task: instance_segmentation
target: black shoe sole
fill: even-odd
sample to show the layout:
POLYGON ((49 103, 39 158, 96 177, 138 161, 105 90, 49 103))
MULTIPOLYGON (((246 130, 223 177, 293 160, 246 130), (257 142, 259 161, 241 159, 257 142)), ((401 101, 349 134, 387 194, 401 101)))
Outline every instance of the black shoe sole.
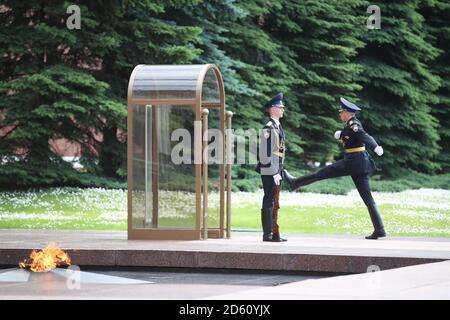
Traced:
POLYGON ((372 240, 377 240, 377 239, 386 237, 386 235, 380 235, 382 236, 377 236, 373 237, 371 236, 365 237, 365 239, 372 240))

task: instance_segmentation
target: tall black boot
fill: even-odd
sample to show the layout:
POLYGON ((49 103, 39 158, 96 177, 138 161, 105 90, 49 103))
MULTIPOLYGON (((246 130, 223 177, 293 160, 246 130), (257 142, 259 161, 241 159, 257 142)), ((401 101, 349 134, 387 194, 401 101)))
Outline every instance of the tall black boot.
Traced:
POLYGON ((282 172, 282 178, 287 182, 289 186, 297 179, 289 173, 286 169, 283 169, 282 172))
POLYGON ((385 232, 381 216, 376 205, 374 204, 370 206, 368 206, 368 208, 369 214, 374 228, 374 232, 370 235, 364 238, 369 239, 377 239, 386 236, 386 232, 385 232))
POLYGON ((283 173, 283 177, 290 187, 291 190, 295 190, 298 188, 312 183, 318 181, 314 174, 307 175, 302 177, 296 178, 288 173, 284 168, 283 173))
POLYGON ((272 241, 272 234, 273 214, 273 207, 269 208, 263 208, 261 211, 261 217, 263 232, 263 241, 272 241))

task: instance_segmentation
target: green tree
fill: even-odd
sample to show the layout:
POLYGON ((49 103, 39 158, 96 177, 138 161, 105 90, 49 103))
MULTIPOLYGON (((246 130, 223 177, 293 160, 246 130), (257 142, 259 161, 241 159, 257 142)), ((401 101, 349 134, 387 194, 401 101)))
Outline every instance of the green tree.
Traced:
MULTIPOLYGON (((185 6, 197 3, 199 0, 176 0, 174 1, 131 1, 124 3, 117 1, 113 7, 110 1, 105 1, 102 5, 97 4, 91 4, 96 11, 102 28, 105 33, 113 35, 118 44, 117 48, 107 51, 103 58, 104 64, 97 77, 110 85, 109 96, 114 97, 119 100, 126 101, 128 82, 132 69, 138 64, 189 64, 197 57, 201 50, 196 47, 201 29, 197 27, 188 27, 176 24, 168 13, 185 6), (111 12, 107 16, 102 12, 111 12)), ((126 145, 118 141, 117 130, 126 127, 126 116, 111 117, 105 124, 102 131, 104 138, 101 148, 102 152, 99 156, 99 166, 106 175, 113 176, 119 172, 121 176, 126 176, 126 145)))
POLYGON ((360 114, 367 131, 371 133, 386 150, 385 155, 377 161, 382 165, 385 173, 392 175, 399 172, 403 168, 408 168, 419 171, 432 172, 439 168, 434 158, 439 150, 436 118, 431 114, 431 107, 439 101, 435 93, 439 85, 439 78, 431 72, 427 64, 437 57, 439 52, 432 44, 426 41, 426 36, 423 17, 418 11, 419 1, 404 1, 381 1, 377 3, 381 10, 381 29, 366 30, 362 37, 367 46, 359 51, 358 60, 364 69, 359 78, 359 82, 363 87, 359 95, 363 110, 360 114))
MULTIPOLYGON (((362 1, 347 1, 336 3, 325 1, 273 1, 269 3, 260 0, 246 1, 230 1, 210 1, 184 8, 182 14, 175 13, 178 21, 186 21, 190 25, 202 26, 201 45, 203 52, 197 59, 201 62, 213 62, 219 66, 224 75, 228 107, 237 112, 234 121, 234 128, 261 128, 266 117, 262 108, 263 103, 279 91, 284 91, 287 103, 285 125, 288 135, 288 161, 291 167, 302 168, 307 161, 314 160, 324 161, 335 153, 339 149, 333 137, 333 129, 339 127, 336 110, 339 95, 353 95, 360 87, 355 81, 356 74, 361 71, 361 67, 350 61, 363 44, 358 38, 364 25, 362 14, 358 17, 353 16, 353 8, 362 1)), ((238 169, 238 178, 245 178, 253 168, 243 166, 238 169)))
POLYGON ((2 157, 0 167, 0 184, 14 186, 76 183, 76 176, 71 167, 60 159, 49 146, 49 139, 65 138, 81 144, 83 156, 93 163, 99 158, 100 172, 107 175, 116 175, 126 162, 125 146, 117 140, 117 128, 126 131, 127 108, 125 104, 126 82, 134 65, 140 63, 189 63, 199 52, 190 44, 196 41, 200 30, 196 28, 179 26, 158 17, 165 11, 194 1, 131 1, 124 3, 120 1, 79 2, 81 10, 81 29, 69 30, 66 25, 66 8, 71 4, 67 1, 51 2, 37 1, 5 1, 0 10, 0 57, 1 61, 0 72, 0 153, 2 157), (97 133, 103 133, 103 144, 98 140, 97 133))
POLYGON ((214 63, 218 65, 224 78, 227 95, 227 104, 237 112, 235 120, 238 126, 255 128, 261 126, 261 117, 263 116, 262 103, 274 94, 274 89, 267 84, 272 83, 283 83, 283 81, 276 79, 274 75, 269 75, 267 71, 278 60, 277 53, 278 46, 271 42, 270 38, 260 27, 257 22, 262 12, 269 12, 273 6, 277 7, 277 1, 262 6, 264 1, 213 0, 201 2, 190 6, 185 6, 182 10, 169 12, 166 17, 172 17, 178 23, 184 22, 188 25, 201 27, 202 31, 200 37, 201 43, 197 45, 203 52, 193 61, 200 63, 214 63))
MULTIPOLYGON (((362 68, 351 61, 363 44, 359 39, 362 28, 362 22, 361 15, 354 15, 354 7, 363 3, 359 1, 287 1, 283 2, 280 10, 274 10, 267 18, 263 28, 280 44, 283 62, 289 66, 283 76, 292 78, 289 94, 290 104, 286 110, 288 127, 294 137, 304 149, 304 153, 301 158, 304 163, 312 160, 323 162, 330 159, 340 148, 333 137, 334 130, 340 128, 337 115, 339 96, 351 97, 362 87, 354 80, 362 68)), ((292 153, 288 160, 293 166, 298 165, 298 156, 292 153)))
POLYGON ((433 73, 441 77, 441 85, 436 94, 439 100, 437 104, 432 107, 431 112, 434 117, 438 120, 439 124, 437 131, 440 137, 439 143, 441 150, 436 157, 437 161, 441 165, 442 171, 448 172, 450 169, 450 76, 450 68, 449 64, 450 58, 450 26, 449 22, 450 12, 450 3, 447 1, 432 1, 426 1, 422 4, 421 11, 425 19, 425 26, 428 33, 429 41, 432 45, 440 50, 440 54, 438 58, 430 62, 430 67, 433 73))
MULTIPOLYGON (((220 1, 216 0, 202 2, 168 14, 179 23, 202 27, 201 42, 198 46, 203 51, 195 61, 199 63, 215 63, 219 68, 224 78, 227 108, 235 112, 233 119, 233 128, 238 129, 253 129, 260 130, 267 120, 262 105, 271 97, 280 91, 288 92, 290 78, 283 75, 288 72, 288 67, 282 60, 281 46, 273 41, 270 36, 261 28, 261 19, 272 10, 279 10, 281 5, 278 1, 267 2, 258 0, 246 1, 236 1, 232 0, 220 1)), ((236 177, 242 179, 255 176, 254 165, 241 165, 234 167, 236 177)))

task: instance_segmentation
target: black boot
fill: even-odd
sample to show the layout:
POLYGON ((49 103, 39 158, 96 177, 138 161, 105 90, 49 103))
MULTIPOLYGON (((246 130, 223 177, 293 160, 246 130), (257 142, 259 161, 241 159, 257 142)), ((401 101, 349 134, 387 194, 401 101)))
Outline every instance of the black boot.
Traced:
POLYGON ((375 204, 372 205, 368 207, 368 208, 371 220, 374 228, 374 232, 370 235, 364 238, 369 239, 374 239, 374 240, 379 238, 386 237, 386 235, 380 213, 379 213, 378 209, 375 204))
POLYGON ((314 174, 307 175, 302 177, 296 178, 291 175, 284 169, 283 172, 283 177, 290 187, 291 190, 295 190, 298 188, 312 183, 318 181, 314 174))
POLYGON ((285 242, 288 240, 279 236, 281 235, 278 234, 273 234, 272 238, 272 242, 285 242))
POLYGON ((289 186, 297 179, 289 173, 286 169, 283 169, 282 172, 282 178, 287 182, 289 186))
POLYGON ((273 207, 269 208, 263 208, 261 211, 261 217, 263 232, 263 241, 272 241, 272 233, 273 213, 273 207))

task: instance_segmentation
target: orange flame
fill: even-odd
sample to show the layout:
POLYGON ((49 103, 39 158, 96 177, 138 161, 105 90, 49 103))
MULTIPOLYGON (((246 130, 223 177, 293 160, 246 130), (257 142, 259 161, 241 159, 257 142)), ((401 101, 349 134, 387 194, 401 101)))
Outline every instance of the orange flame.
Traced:
POLYGON ((30 255, 31 263, 26 263, 26 261, 20 262, 19 265, 20 268, 28 268, 34 272, 47 272, 53 269, 62 264, 71 265, 71 260, 68 254, 54 244, 50 244, 43 249, 39 251, 33 250, 30 255))

